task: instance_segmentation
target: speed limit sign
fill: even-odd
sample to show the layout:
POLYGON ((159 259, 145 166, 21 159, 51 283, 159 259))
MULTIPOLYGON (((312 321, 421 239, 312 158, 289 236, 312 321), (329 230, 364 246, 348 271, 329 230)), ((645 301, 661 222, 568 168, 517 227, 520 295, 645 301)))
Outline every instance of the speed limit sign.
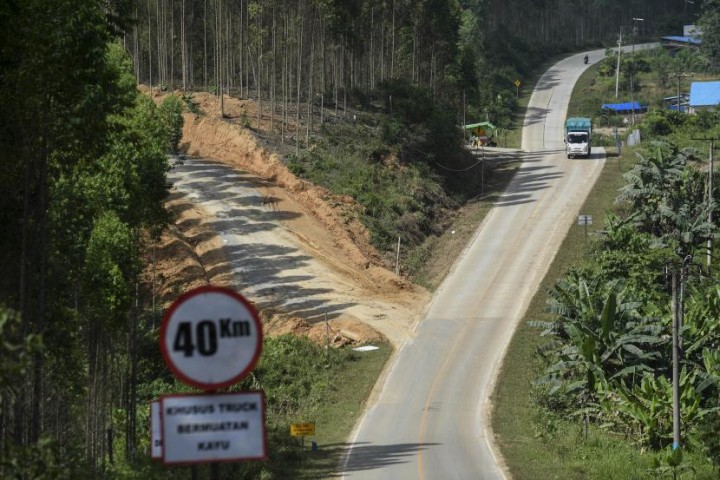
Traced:
POLYGON ((254 368, 259 358, 262 346, 262 328, 257 312, 247 300, 235 291, 218 286, 202 286, 180 296, 165 313, 160 330, 160 346, 165 362, 177 377, 186 384, 206 390, 214 390, 226 387, 238 382, 254 368))

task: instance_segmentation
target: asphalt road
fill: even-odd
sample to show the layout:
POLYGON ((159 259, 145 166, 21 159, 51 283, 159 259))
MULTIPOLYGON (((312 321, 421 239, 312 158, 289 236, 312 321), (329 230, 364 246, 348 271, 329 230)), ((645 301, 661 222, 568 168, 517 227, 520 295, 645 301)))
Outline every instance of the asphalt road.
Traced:
MULTIPOLYGON (((415 332, 414 338, 401 348, 379 391, 356 428, 348 453, 343 464, 344 476, 349 479, 496 479, 507 477, 489 431, 489 400, 498 368, 513 332, 537 289, 566 233, 575 222, 579 209, 600 173, 604 162, 604 152, 595 148, 590 159, 567 159, 564 153, 563 128, 570 95, 579 76, 587 67, 581 53, 561 61, 549 69, 539 81, 532 95, 525 119, 522 138, 523 162, 513 180, 478 230, 474 238, 437 292, 415 332)), ((591 64, 604 58, 604 50, 589 52, 591 64)))

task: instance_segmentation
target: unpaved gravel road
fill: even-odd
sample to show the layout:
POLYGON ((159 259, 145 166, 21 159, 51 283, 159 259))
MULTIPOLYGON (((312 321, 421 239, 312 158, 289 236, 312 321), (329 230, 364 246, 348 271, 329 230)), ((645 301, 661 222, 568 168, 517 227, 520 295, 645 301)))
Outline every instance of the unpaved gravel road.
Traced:
POLYGON ((179 225, 186 230, 196 223, 202 223, 205 230, 215 232, 215 249, 206 247, 201 257, 213 259, 208 275, 212 278, 217 276, 217 269, 224 269, 225 282, 235 288, 262 309, 271 309, 315 323, 323 323, 327 317, 332 328, 337 321, 347 330, 361 330, 362 324, 370 325, 397 347, 412 335, 412 327, 430 297, 426 291, 414 287, 386 270, 376 267, 360 268, 345 260, 343 252, 318 222, 281 189, 255 176, 240 171, 220 162, 189 157, 174 165, 167 178, 174 184, 169 203, 180 215, 190 206, 203 212, 202 218, 187 218, 179 225))

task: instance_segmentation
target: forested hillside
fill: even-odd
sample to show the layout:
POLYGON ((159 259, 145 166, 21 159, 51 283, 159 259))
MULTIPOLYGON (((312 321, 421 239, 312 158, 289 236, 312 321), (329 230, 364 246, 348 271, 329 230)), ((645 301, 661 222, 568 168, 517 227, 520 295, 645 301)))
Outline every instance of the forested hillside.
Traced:
POLYGON ((552 53, 590 44, 615 43, 622 27, 628 35, 633 16, 646 19, 637 35, 681 33, 683 21, 692 21, 699 10, 699 2, 631 0, 513 0, 432 0, 270 1, 238 0, 142 0, 129 9, 134 25, 122 38, 133 59, 135 73, 140 82, 168 88, 197 89, 227 92, 264 101, 263 108, 273 112, 283 127, 292 113, 313 125, 319 122, 321 106, 341 108, 361 101, 391 79, 430 89, 433 98, 449 102, 461 121, 464 103, 466 116, 489 115, 495 121, 507 120, 514 95, 513 81, 552 53))
MULTIPOLYGON (((203 90, 256 100, 260 113, 271 117, 271 133, 293 143, 297 153, 287 161, 300 169, 312 142, 301 140, 300 124, 306 128, 305 137, 324 135, 323 122, 330 113, 339 117, 351 109, 373 113, 372 134, 381 131, 387 144, 367 153, 371 162, 378 151, 391 153, 411 165, 413 178, 438 180, 406 202, 415 209, 425 235, 442 189, 442 208, 454 207, 474 192, 462 191, 464 176, 438 173, 437 159, 457 168, 466 165, 459 126, 465 120, 486 118, 506 127, 516 106, 514 79, 523 77, 552 54, 615 41, 620 26, 630 26, 633 15, 645 17, 643 34, 675 32, 700 9, 700 1, 616 0, 393 1, 121 0, 0 0, 0 275, 0 478, 148 478, 147 400, 168 391, 171 380, 163 368, 156 347, 158 313, 140 282, 145 248, 169 222, 163 203, 167 193, 168 153, 177 150, 185 102, 172 94, 160 107, 136 89, 138 83, 149 84, 153 90, 203 90)), ((270 363, 306 348, 319 359, 319 350, 284 339, 267 350, 270 363)), ((286 425, 279 421, 271 434, 271 449, 291 457, 294 453, 279 433, 286 425)), ((269 363, 266 387, 304 380, 297 374, 283 376, 269 363)), ((382 162, 375 162, 359 193, 381 177, 394 187, 394 176, 383 177, 382 162)), ((353 360, 326 356, 304 370, 315 371, 353 360)), ((269 395, 278 410, 298 406, 286 397, 269 395)), ((383 205, 367 211, 377 219, 397 206, 383 205)), ((264 472, 281 479, 283 471, 271 463, 264 472)), ((293 394, 297 397, 312 389, 303 383, 293 394)), ((309 398, 328 397, 320 387, 309 398)), ((260 466, 245 474, 260 476, 260 466)), ((382 194, 366 201, 384 202, 382 194)))

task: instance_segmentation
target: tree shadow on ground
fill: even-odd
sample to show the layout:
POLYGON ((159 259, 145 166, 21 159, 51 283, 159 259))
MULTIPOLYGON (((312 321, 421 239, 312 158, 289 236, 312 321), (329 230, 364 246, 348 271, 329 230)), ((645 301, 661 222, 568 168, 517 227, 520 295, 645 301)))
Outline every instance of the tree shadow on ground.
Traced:
POLYGON ((223 278, 251 298, 259 308, 272 308, 313 322, 339 316, 344 310, 356 304, 333 296, 334 291, 331 284, 311 283, 313 275, 308 273, 313 259, 300 249, 288 245, 286 241, 273 242, 274 231, 282 228, 282 222, 296 218, 301 214, 278 209, 278 199, 263 195, 256 189, 267 182, 223 164, 196 158, 188 158, 174 168, 169 178, 175 182, 175 188, 171 196, 177 215, 197 205, 213 208, 213 217, 209 219, 185 219, 177 225, 185 233, 189 243, 197 245, 219 235, 222 245, 204 251, 198 258, 211 278, 223 278), (201 224, 207 228, 196 231, 191 229, 201 224))
POLYGON ((388 466, 408 462, 421 451, 438 444, 433 443, 372 444, 365 442, 340 443, 325 445, 320 445, 317 451, 309 450, 298 469, 297 474, 294 478, 307 480, 314 479, 340 478, 345 473, 350 473, 356 471, 369 471, 379 469, 388 466), (350 453, 352 454, 344 466, 339 463, 350 453))

